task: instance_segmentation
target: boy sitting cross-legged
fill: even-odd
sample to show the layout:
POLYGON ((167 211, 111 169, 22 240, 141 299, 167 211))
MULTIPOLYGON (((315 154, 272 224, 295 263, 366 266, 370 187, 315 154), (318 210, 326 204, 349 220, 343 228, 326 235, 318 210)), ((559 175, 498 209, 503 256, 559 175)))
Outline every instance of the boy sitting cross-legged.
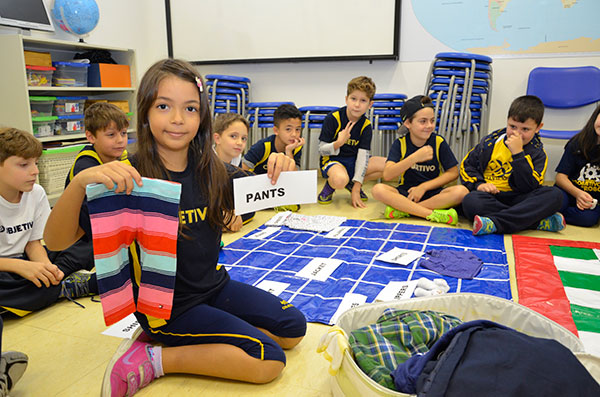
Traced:
POLYGON ((42 152, 42 145, 32 134, 13 128, 0 128, 0 307, 20 316, 45 307, 57 301, 60 297, 75 298, 97 293, 96 279, 87 272, 81 272, 83 267, 70 252, 48 252, 41 242, 46 221, 50 212, 50 208, 44 189, 35 182, 39 171, 36 163, 42 152))
POLYGON ((429 97, 418 95, 405 102, 400 114, 404 125, 408 130, 407 134, 395 140, 390 150, 383 174, 385 181, 400 178, 398 188, 381 183, 374 186, 372 190, 373 197, 387 205, 385 213, 385 218, 400 218, 414 215, 435 222, 457 225, 457 213, 453 208, 445 209, 459 204, 467 191, 463 186, 442 187, 447 184, 456 180, 458 176, 457 160, 443 137, 434 133, 435 121, 433 105, 429 97))
POLYGON ((564 217, 558 211, 562 203, 562 193, 555 187, 542 186, 547 165, 547 157, 538 134, 543 124, 544 105, 538 97, 527 95, 513 100, 508 113, 507 126, 484 137, 464 158, 460 167, 460 181, 470 192, 464 197, 462 205, 464 213, 468 218, 473 220, 473 235, 481 235, 495 233, 504 234, 517 232, 526 229, 537 229, 551 231, 561 231, 565 226, 564 217))

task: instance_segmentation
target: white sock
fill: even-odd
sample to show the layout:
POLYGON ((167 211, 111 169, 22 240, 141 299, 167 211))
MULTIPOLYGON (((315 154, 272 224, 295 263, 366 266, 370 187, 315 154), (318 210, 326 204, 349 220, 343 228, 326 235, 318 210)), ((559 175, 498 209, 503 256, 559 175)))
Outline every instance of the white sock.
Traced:
POLYGON ((439 278, 437 278, 433 280, 433 283, 437 286, 435 287, 443 292, 441 293, 445 293, 449 291, 451 289, 450 288, 445 279, 439 278))
POLYGON ((438 288, 438 286, 432 281, 426 278, 422 277, 417 280, 417 286, 423 289, 428 290, 432 290, 438 288))

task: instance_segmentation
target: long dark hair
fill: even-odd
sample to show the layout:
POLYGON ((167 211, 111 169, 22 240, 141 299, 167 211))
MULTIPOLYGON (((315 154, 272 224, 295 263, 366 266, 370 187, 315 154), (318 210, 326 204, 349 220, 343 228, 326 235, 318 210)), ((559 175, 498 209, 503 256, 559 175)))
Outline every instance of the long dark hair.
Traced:
MULTIPOLYGON (((232 186, 225 165, 217 156, 212 147, 212 126, 209 105, 205 89, 199 93, 200 99, 200 124, 196 135, 189 145, 188 154, 188 159, 195 168, 196 182, 200 188, 203 196, 207 198, 207 206, 206 221, 216 230, 220 230, 231 220, 233 212, 233 195, 232 186)), ((173 76, 196 85, 199 80, 202 86, 206 87, 200 75, 191 64, 182 60, 165 59, 157 62, 148 69, 141 80, 137 94, 137 136, 136 167, 142 176, 155 178, 170 179, 169 171, 165 167, 159 156, 154 137, 151 132, 148 118, 148 114, 157 96, 159 83, 166 77, 173 76)))
POLYGON ((598 143, 598 136, 595 130, 594 125, 597 118, 600 113, 600 104, 595 110, 581 131, 572 137, 571 140, 577 140, 580 152, 582 154, 586 161, 593 162, 600 162, 600 147, 598 143))

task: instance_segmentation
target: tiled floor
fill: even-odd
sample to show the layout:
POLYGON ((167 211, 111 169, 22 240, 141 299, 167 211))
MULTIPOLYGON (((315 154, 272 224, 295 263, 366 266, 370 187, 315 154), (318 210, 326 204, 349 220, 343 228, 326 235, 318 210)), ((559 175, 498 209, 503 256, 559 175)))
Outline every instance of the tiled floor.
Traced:
MULTIPOLYGON (((51 307, 23 318, 5 317, 5 326, 2 341, 5 350, 18 350, 28 353, 30 360, 29 366, 24 376, 11 393, 12 397, 59 396, 99 396, 104 369, 121 339, 100 334, 105 328, 99 303, 91 302, 88 297, 78 300, 87 307, 83 309, 67 301, 61 301, 51 307)), ((215 397, 234 396, 331 396, 326 360, 315 352, 320 337, 327 329, 326 325, 310 323, 306 337, 296 348, 287 352, 287 367, 279 378, 267 385, 254 385, 191 375, 169 375, 158 380, 139 392, 138 396, 196 396, 201 394, 215 397)), ((323 214, 344 216, 356 219, 381 220, 384 206, 371 198, 366 209, 353 209, 349 202, 349 192, 343 191, 335 194, 333 204, 326 206, 315 204, 302 206, 301 213, 309 215, 323 214)), ((521 233, 528 236, 590 241, 600 241, 600 227, 584 228, 569 226, 560 233, 529 231, 521 233)), ((273 215, 274 211, 263 211, 258 213, 254 221, 244 227, 241 232, 224 235, 225 244, 231 242, 262 224, 273 215)), ((505 240, 509 262, 513 262, 510 235, 505 240)), ((400 222, 431 224, 414 218, 406 218, 400 222)), ((469 229, 471 225, 462 217, 457 227, 469 229)), ((370 192, 370 184, 365 191, 370 192)))

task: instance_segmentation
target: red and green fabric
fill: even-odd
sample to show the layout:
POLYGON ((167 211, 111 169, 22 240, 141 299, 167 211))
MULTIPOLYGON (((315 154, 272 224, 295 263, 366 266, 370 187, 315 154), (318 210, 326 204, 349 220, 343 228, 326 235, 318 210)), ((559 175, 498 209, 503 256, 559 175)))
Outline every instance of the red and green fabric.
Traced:
POLYGON ((521 236, 513 236, 513 250, 514 248, 519 303, 536 311, 557 322, 579 336, 588 352, 600 355, 600 262, 599 257, 600 243, 536 238, 521 236))

